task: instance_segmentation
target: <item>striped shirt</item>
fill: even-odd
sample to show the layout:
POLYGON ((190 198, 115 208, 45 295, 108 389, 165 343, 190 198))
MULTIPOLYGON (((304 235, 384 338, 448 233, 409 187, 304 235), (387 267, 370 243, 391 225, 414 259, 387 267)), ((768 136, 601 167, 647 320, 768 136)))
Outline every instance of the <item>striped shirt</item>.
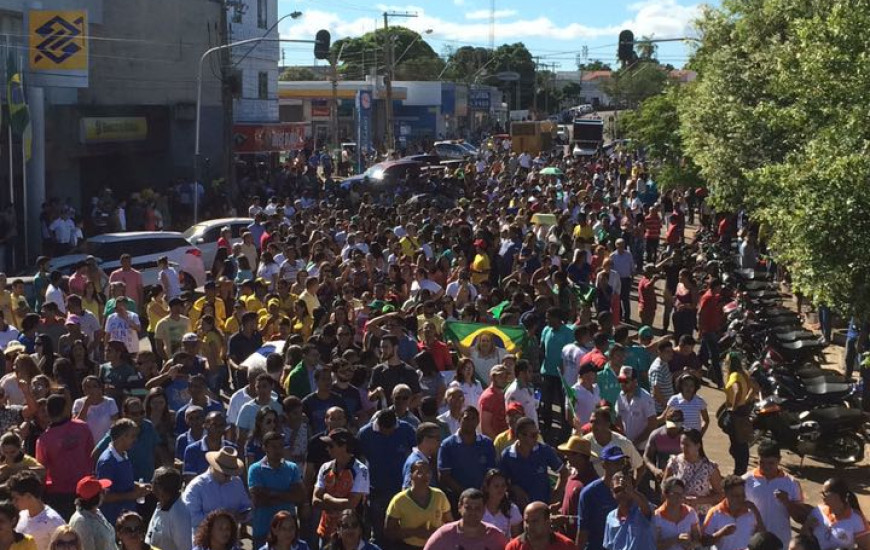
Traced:
POLYGON ((659 238, 662 226, 662 220, 657 214, 650 214, 644 218, 644 223, 645 233, 644 235, 645 239, 657 239, 659 238))
MULTIPOLYGON (((674 394, 674 388, 673 377, 668 364, 657 357, 652 364, 648 373, 651 392, 655 387, 662 396, 665 404, 669 401, 674 394)), ((655 403, 657 414, 663 413, 665 406, 657 401, 655 403)))
POLYGON ((680 394, 676 394, 669 399, 667 403, 668 407, 681 410, 684 418, 683 425, 686 430, 694 429, 701 430, 701 412, 707 409, 707 404, 700 396, 694 395, 691 399, 687 400, 680 394))

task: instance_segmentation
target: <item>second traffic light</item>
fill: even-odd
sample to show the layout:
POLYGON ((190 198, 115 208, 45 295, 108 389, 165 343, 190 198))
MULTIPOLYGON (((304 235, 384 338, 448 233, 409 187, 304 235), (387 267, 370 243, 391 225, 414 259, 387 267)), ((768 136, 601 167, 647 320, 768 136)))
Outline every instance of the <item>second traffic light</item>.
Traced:
POLYGON ((331 36, 328 30, 320 30, 316 33, 314 49, 314 58, 322 60, 328 59, 331 45, 331 36))
POLYGON ((632 31, 627 29, 620 32, 619 36, 618 53, 618 59, 623 63, 630 63, 636 59, 636 55, 634 49, 634 35, 632 31))

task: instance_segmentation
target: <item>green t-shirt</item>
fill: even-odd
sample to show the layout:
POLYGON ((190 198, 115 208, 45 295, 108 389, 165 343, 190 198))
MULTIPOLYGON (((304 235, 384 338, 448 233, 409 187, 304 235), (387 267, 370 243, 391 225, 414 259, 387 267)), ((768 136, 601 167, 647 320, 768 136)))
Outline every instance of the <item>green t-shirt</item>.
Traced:
POLYGON ((597 382, 601 398, 606 401, 613 407, 615 404, 621 392, 621 387, 617 378, 617 373, 615 373, 608 362, 602 370, 597 374, 597 382))
POLYGON ((645 347, 638 345, 632 345, 627 348, 626 352, 625 365, 630 366, 638 373, 638 379, 640 387, 649 391, 649 385, 648 372, 655 357, 645 347))

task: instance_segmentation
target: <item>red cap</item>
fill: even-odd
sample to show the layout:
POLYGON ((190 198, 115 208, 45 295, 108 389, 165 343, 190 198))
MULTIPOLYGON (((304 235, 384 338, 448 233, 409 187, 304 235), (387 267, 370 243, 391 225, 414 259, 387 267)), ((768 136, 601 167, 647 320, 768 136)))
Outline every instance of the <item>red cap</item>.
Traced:
POLYGON ((517 412, 524 415, 525 414, 524 407, 519 402, 513 401, 507 406, 506 410, 506 414, 509 414, 513 412, 517 412))
POLYGON ((97 496, 98 494, 112 485, 112 481, 108 479, 99 479, 94 476, 86 476, 77 483, 76 490, 76 495, 85 500, 89 500, 97 496))

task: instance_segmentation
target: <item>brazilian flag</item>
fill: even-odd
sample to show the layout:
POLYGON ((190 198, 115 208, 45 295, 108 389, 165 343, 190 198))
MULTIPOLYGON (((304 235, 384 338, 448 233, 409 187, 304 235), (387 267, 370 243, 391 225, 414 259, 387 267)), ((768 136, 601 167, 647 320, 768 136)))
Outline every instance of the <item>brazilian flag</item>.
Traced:
MULTIPOLYGON (((519 355, 525 344, 528 335, 525 329, 520 326, 491 325, 480 323, 466 323, 455 321, 446 321, 444 328, 444 334, 446 338, 458 344, 463 348, 470 348, 474 346, 478 338, 485 333, 493 336, 493 343, 498 347, 502 348, 508 353, 519 355)), ((485 373, 475 373, 485 381, 489 381, 489 372, 485 373)))
POLYGON ((14 58, 10 52, 7 58, 7 94, 9 113, 9 123, 13 132, 21 138, 24 150, 25 160, 30 160, 32 152, 32 133, 29 112, 24 93, 21 75, 14 58))

